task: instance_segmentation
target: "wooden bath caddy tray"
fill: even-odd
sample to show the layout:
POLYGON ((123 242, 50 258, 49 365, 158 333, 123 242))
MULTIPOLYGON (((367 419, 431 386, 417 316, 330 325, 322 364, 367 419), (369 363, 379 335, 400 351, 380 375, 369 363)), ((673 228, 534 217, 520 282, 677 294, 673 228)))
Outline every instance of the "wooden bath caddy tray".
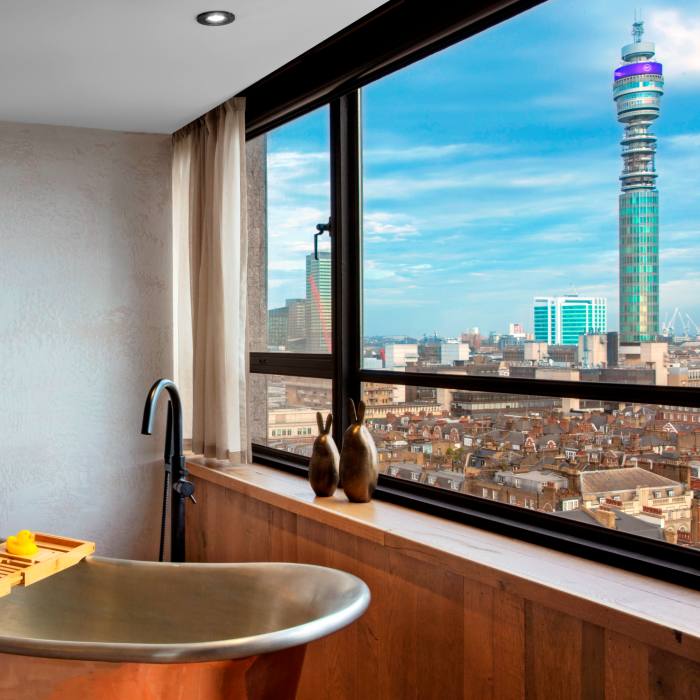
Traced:
POLYGON ((74 565, 95 551, 95 543, 42 533, 35 533, 35 540, 38 550, 34 555, 22 556, 8 553, 4 542, 0 542, 0 597, 9 594, 13 586, 18 585, 28 586, 74 565))

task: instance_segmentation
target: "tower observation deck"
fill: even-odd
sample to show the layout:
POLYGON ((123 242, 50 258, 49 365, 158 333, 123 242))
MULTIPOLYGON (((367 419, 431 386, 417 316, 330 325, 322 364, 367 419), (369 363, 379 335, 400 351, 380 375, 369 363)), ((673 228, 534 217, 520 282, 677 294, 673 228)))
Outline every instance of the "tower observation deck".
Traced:
POLYGON ((621 142, 623 163, 619 201, 619 244, 620 342, 627 344, 655 340, 659 332, 659 285, 658 206, 657 174, 655 165, 656 137, 649 131, 651 124, 659 115, 661 98, 664 84, 661 64, 654 61, 655 43, 642 41, 643 21, 634 21, 632 33, 634 41, 621 49, 622 64, 614 72, 613 95, 617 111, 617 119, 625 128, 621 142))

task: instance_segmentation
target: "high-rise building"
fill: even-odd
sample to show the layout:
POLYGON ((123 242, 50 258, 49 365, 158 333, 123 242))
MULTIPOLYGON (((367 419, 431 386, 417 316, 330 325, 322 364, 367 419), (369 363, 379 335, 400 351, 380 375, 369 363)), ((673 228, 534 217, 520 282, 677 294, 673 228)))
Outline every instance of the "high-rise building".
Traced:
POLYGON ((268 323, 267 344, 270 349, 286 347, 288 336, 288 309, 287 306, 270 309, 268 311, 268 323))
POLYGON ((652 121, 658 117, 663 89, 662 65, 652 60, 655 54, 655 43, 642 41, 643 21, 633 23, 633 42, 623 47, 621 53, 623 64, 614 71, 613 96, 616 104, 618 121, 624 125, 624 134, 621 142, 623 163, 619 201, 619 267, 620 343, 625 344, 656 340, 659 330, 659 297, 658 198, 655 164, 656 137, 649 132, 652 121))
POLYGON ((306 322, 306 352, 323 353, 330 353, 332 348, 331 303, 331 258, 329 252, 318 252, 318 259, 312 254, 306 255, 306 302, 305 306, 306 322))
POLYGON ((306 346, 306 299, 286 299, 286 307, 288 312, 287 342, 286 346, 289 351, 304 351, 306 346))
POLYGON ((306 347, 305 327, 306 323, 306 299, 287 299, 284 307, 273 308, 268 310, 268 348, 282 348, 293 351, 304 351, 306 347))
POLYGON ((534 328, 534 340, 538 342, 544 342, 550 345, 577 345, 579 336, 591 333, 605 333, 607 329, 607 299, 603 297, 573 295, 535 297, 533 306, 534 328))

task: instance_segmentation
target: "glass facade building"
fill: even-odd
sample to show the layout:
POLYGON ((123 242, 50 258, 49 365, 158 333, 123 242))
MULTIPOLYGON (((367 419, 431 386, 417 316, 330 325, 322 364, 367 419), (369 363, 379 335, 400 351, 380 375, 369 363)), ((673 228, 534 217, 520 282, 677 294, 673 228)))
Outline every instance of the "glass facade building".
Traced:
POLYGON ((538 342, 544 342, 550 345, 577 345, 579 336, 594 333, 607 333, 607 298, 599 297, 572 295, 535 297, 533 307, 534 333, 534 340, 538 342))
POLYGON ((307 352, 320 353, 330 353, 332 349, 331 322, 331 256, 329 252, 318 252, 318 259, 312 254, 306 255, 306 332, 307 352))
POLYGON ((643 22, 634 22, 633 29, 634 42, 622 48, 623 64, 615 70, 613 92, 617 110, 617 119, 624 127, 622 146, 623 170, 620 178, 622 191, 619 197, 619 275, 620 343, 625 344, 654 341, 659 333, 659 208, 655 163, 656 137, 649 132, 652 121, 658 117, 664 82, 661 64, 654 61, 655 45, 651 42, 642 42, 643 22))

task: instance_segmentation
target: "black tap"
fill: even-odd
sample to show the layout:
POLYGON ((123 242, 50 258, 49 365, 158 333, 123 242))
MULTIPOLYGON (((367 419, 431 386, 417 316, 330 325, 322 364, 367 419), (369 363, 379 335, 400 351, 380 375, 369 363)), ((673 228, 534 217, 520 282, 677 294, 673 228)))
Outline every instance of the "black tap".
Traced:
POLYGON ((169 463, 172 479, 171 532, 171 562, 185 562, 185 502, 188 497, 194 502, 194 484, 187 480, 188 473, 186 468, 183 445, 183 428, 182 405, 178 389, 173 381, 164 378, 156 381, 150 389, 145 402, 141 433, 145 435, 152 435, 156 407, 161 392, 165 389, 169 394, 172 410, 168 415, 168 434, 166 438, 165 455, 166 470, 169 463))

